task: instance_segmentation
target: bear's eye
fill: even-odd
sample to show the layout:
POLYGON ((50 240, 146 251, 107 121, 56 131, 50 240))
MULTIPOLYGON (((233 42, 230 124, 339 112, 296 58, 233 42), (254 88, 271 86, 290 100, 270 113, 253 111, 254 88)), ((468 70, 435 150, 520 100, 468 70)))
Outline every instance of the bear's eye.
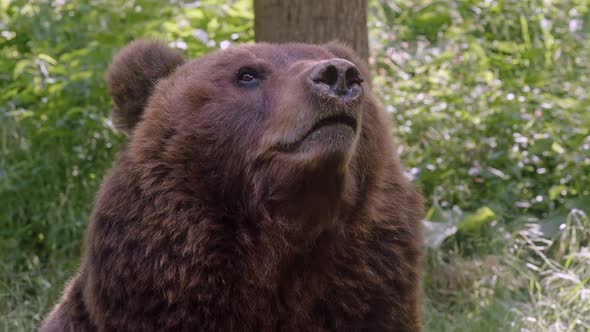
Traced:
POLYGON ((241 68, 236 74, 236 77, 239 85, 242 86, 249 87, 258 85, 258 84, 260 80, 261 76, 255 69, 248 67, 243 67, 245 68, 241 68))
POLYGON ((242 73, 239 79, 241 80, 239 81, 245 82, 249 82, 253 80, 255 80, 255 78, 252 74, 246 73, 243 74, 242 73))

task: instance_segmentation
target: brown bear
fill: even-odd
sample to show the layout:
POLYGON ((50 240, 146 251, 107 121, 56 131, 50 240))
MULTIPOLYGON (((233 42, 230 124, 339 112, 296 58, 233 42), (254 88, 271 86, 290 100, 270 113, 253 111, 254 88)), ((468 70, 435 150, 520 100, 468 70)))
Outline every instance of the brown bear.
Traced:
POLYGON ((130 139, 101 187, 87 231, 81 267, 66 288, 62 298, 40 329, 47 331, 422 331, 419 303, 422 197, 405 178, 394 148, 388 119, 371 92, 368 70, 351 50, 335 42, 323 45, 291 44, 262 44, 238 45, 186 62, 178 52, 157 41, 135 41, 114 57, 106 78, 115 106, 113 115, 119 127, 128 133, 130 139))

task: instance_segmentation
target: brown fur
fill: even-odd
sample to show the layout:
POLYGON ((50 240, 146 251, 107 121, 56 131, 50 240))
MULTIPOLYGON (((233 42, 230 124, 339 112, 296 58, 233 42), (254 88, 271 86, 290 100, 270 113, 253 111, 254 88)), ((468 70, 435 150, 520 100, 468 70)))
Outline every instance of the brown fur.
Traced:
POLYGON ((106 77, 109 90, 115 105, 113 116, 115 126, 127 133, 131 131, 141 115, 149 97, 159 79, 169 75, 175 69, 184 62, 182 55, 177 51, 156 40, 150 41, 139 40, 130 44, 122 50, 114 57, 106 77))
POLYGON ((367 82, 362 83, 362 96, 344 105, 316 93, 308 79, 310 68, 322 61, 339 57, 355 62, 367 81, 368 73, 350 49, 335 43, 322 46, 299 44, 274 45, 270 44, 240 45, 183 63, 178 54, 160 44, 140 41, 122 50, 109 70, 108 81, 116 106, 114 117, 123 119, 123 127, 131 133, 130 141, 103 184, 88 228, 82 265, 40 330, 46 331, 422 331, 419 300, 422 197, 404 177, 394 148, 386 115, 379 108, 367 82), (357 118, 353 139, 320 131, 296 148, 288 148, 323 115, 342 111, 357 118), (237 84, 235 72, 247 65, 264 73, 259 87, 242 87, 237 84))

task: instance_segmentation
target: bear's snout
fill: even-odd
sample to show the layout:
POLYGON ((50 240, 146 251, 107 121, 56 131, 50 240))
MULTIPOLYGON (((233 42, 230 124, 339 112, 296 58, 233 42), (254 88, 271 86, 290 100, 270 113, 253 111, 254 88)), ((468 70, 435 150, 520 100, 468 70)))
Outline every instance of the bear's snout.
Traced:
POLYGON ((326 96, 338 99, 345 103, 351 102, 358 99, 362 96, 363 90, 362 85, 363 79, 357 66, 348 60, 336 58, 319 62, 309 69, 309 84, 313 92, 321 96, 326 96))

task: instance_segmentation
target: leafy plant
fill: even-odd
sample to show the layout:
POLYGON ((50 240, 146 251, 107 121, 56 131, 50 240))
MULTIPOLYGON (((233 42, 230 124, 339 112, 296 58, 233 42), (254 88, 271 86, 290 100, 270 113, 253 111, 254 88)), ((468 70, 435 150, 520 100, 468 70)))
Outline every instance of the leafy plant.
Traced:
POLYGON ((590 2, 573 0, 557 2, 536 1, 449 1, 415 0, 411 1, 376 1, 371 8, 374 37, 374 60, 380 95, 395 122, 394 133, 403 146, 402 157, 410 167, 409 173, 422 188, 431 205, 425 225, 427 236, 435 237, 436 250, 430 252, 425 283, 427 317, 446 317, 451 323, 428 321, 431 330, 500 330, 507 327, 496 317, 487 317, 482 324, 461 321, 460 317, 498 312, 511 328, 526 331, 584 331, 588 329, 586 300, 588 271, 584 268, 587 242, 582 234, 590 207, 590 100, 587 90, 590 78, 590 49, 587 42, 590 2), (491 275, 496 281, 483 294, 481 289, 491 275), (567 275, 575 277, 568 286, 556 281, 567 275), (490 256, 500 269, 487 270, 490 256), (455 296, 458 300, 452 308, 448 307, 455 296), (569 250, 556 250, 566 243, 569 250), (531 227, 537 231, 531 239, 531 227), (548 248, 538 249, 542 242, 548 248))

